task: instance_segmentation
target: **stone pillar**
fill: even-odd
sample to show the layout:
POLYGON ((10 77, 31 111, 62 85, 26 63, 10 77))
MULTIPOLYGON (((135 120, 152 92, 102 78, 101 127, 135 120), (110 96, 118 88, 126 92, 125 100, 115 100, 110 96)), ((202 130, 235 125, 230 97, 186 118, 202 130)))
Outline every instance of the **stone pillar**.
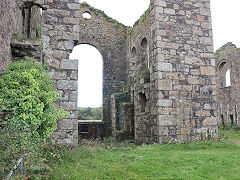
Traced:
POLYGON ((154 74, 158 78, 155 81, 156 94, 154 96, 158 98, 155 99, 158 110, 157 115, 157 119, 159 135, 158 143, 176 142, 197 141, 203 139, 210 138, 217 139, 217 123, 215 105, 216 88, 215 71, 215 63, 213 51, 213 44, 211 20, 210 5, 210 0, 197 0, 183 1, 161 0, 155 0, 151 2, 154 14, 154 21, 152 25, 152 31, 154 35, 154 48, 153 52, 156 65, 154 74))
POLYGON ((69 60, 69 54, 71 53, 74 46, 74 42, 79 40, 79 34, 74 31, 74 26, 79 25, 79 14, 80 6, 79 1, 75 0, 65 0, 63 1, 56 1, 53 3, 52 1, 48 1, 44 6, 48 9, 43 11, 42 37, 43 43, 43 51, 44 61, 50 65, 49 73, 52 77, 53 82, 57 83, 57 88, 62 97, 59 101, 59 107, 64 109, 70 112, 70 116, 66 119, 61 120, 58 124, 58 130, 54 134, 59 144, 78 145, 78 123, 77 100, 77 92, 78 86, 77 82, 78 78, 78 60, 69 60))

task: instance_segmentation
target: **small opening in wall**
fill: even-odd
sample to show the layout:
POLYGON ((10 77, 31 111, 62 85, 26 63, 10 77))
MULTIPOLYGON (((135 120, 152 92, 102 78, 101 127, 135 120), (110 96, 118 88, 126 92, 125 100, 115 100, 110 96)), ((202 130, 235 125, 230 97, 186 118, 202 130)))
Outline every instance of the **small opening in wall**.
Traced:
POLYGON ((144 62, 146 67, 149 68, 150 68, 149 53, 149 48, 147 39, 144 37, 141 42, 142 52, 142 59, 144 62))
POLYGON ((222 70, 226 63, 227 62, 222 62, 219 66, 219 68, 217 68, 221 71, 222 70))
POLYGON ((91 19, 91 13, 86 11, 87 12, 85 12, 82 14, 83 18, 88 20, 91 19))
POLYGON ((237 125, 238 123, 238 117, 237 106, 235 106, 235 121, 237 125))
POLYGON ((74 46, 77 46, 78 44, 78 40, 74 40, 74 46))
POLYGON ((233 115, 230 115, 230 120, 232 126, 234 124, 234 120, 233 115))
POLYGON ((225 116, 221 115, 221 122, 223 126, 225 125, 224 121, 224 117, 225 116))
POLYGON ((136 48, 134 46, 132 49, 132 57, 136 57, 137 53, 136 48))
POLYGON ((139 93, 140 102, 141 108, 141 112, 145 112, 146 105, 147 101, 145 93, 139 93))
POLYGON ((146 48, 148 43, 146 38, 143 38, 141 44, 142 47, 145 48, 146 48))

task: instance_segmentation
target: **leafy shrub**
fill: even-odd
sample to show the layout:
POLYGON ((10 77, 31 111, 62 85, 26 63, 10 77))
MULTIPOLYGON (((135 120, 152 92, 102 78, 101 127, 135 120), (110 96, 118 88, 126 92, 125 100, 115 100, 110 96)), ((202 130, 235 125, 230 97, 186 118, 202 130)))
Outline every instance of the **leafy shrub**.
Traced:
POLYGON ((57 127, 56 121, 65 117, 68 114, 64 110, 56 108, 53 104, 60 96, 55 90, 55 88, 51 81, 50 76, 45 72, 44 68, 37 63, 34 59, 29 59, 24 62, 17 62, 10 64, 10 67, 4 72, 0 78, 0 112, 4 112, 6 115, 2 123, 2 128, 0 128, 0 159, 1 163, 0 170, 0 174, 3 174, 11 168, 14 163, 15 165, 16 160, 24 155, 32 155, 33 158, 38 150, 39 143, 46 141, 47 137, 49 137, 57 127))

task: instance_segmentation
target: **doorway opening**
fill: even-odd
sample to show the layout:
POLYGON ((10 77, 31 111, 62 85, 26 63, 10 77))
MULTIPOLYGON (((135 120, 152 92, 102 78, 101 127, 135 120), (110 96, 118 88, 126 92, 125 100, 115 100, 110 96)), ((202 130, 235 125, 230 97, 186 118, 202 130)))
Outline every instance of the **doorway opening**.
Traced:
POLYGON ((82 44, 75 46, 70 56, 70 59, 78 59, 78 117, 79 135, 81 138, 93 138, 99 136, 101 130, 102 118, 103 110, 102 112, 103 80, 103 59, 101 54, 94 46, 86 44, 82 44))

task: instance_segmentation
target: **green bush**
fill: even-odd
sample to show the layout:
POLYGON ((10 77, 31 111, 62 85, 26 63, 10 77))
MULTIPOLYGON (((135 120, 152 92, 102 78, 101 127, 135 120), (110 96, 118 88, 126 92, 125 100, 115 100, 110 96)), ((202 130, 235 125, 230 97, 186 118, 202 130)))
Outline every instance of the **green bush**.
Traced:
POLYGON ((0 128, 0 174, 3 174, 9 170, 18 158, 28 155, 34 158, 36 152, 37 154, 39 143, 45 142, 48 137, 53 133, 57 126, 56 121, 65 117, 68 114, 64 110, 56 108, 53 104, 60 96, 55 90, 55 88, 51 81, 50 76, 46 73, 45 69, 41 66, 33 59, 30 59, 24 62, 17 62, 10 64, 10 67, 0 76, 0 112, 4 112, 6 115, 2 123, 2 128, 0 128))

